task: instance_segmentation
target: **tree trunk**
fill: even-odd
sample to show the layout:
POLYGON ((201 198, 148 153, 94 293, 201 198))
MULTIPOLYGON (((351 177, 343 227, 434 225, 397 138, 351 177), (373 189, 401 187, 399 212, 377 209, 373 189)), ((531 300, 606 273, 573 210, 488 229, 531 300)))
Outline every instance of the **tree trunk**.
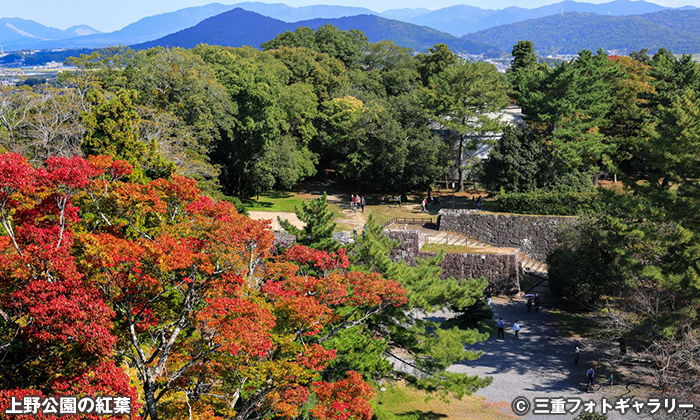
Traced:
POLYGON ((142 417, 145 419, 158 420, 158 416, 156 408, 156 401, 155 397, 156 387, 151 378, 149 378, 144 381, 144 395, 146 402, 146 407, 144 407, 145 411, 142 417))
POLYGON ((624 337, 623 337, 619 339, 619 347, 620 355, 626 355, 627 353, 626 341, 624 337))
POLYGON ((464 192, 464 181, 463 164, 462 166, 463 159, 464 143, 464 139, 463 135, 460 135, 458 150, 457 168, 458 174, 458 187, 457 192, 464 192))

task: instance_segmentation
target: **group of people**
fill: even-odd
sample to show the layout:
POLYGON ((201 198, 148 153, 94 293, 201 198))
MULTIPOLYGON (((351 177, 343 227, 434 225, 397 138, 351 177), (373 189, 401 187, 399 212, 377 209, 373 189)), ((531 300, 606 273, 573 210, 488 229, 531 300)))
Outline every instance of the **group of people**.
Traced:
POLYGON ((540 306, 540 299, 539 294, 535 294, 534 296, 528 296, 527 302, 526 304, 527 308, 527 312, 530 313, 532 309, 533 305, 534 307, 536 312, 539 312, 540 306))
POLYGON ((351 209, 356 212, 359 208, 363 212, 364 212, 365 204, 365 200, 364 196, 354 195, 355 194, 351 195, 351 209))
MULTIPOLYGON (((504 330, 505 326, 505 320, 504 322, 502 318, 499 318, 498 323, 498 338, 501 339, 499 338, 505 339, 505 334, 504 330)), ((521 327, 518 320, 517 319, 514 323, 512 328, 514 332, 514 337, 515 339, 519 339, 519 332, 521 329, 521 327)))
POLYGON ((427 206, 430 204, 440 204, 440 200, 439 197, 430 196, 430 195, 422 200, 421 201, 421 206, 422 212, 427 212, 427 206))

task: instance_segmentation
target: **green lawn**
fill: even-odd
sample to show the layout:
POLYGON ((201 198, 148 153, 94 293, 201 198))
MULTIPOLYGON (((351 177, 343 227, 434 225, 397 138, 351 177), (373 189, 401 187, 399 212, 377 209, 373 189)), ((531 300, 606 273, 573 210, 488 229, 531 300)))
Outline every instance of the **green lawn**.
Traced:
POLYGON ((437 214, 440 209, 436 206, 428 206, 429 213, 422 213, 418 204, 420 202, 416 201, 407 203, 399 207, 395 204, 370 205, 366 206, 365 211, 368 217, 372 215, 375 220, 380 224, 384 224, 389 220, 395 218, 432 218, 434 222, 437 220, 437 214))
MULTIPOLYGON (((436 192, 435 195, 440 197, 441 202, 440 205, 433 204, 427 206, 428 213, 424 213, 420 211, 420 202, 426 194, 408 194, 408 202, 404 202, 400 208, 392 200, 380 205, 380 200, 376 197, 372 197, 368 202, 366 213, 371 214, 378 222, 382 224, 393 218, 413 218, 423 217, 428 218, 432 217, 435 222, 440 209, 452 209, 452 195, 444 192, 436 192)), ((467 195, 472 193, 456 193, 454 205, 454 209, 475 209, 477 204, 467 195)), ((498 201, 489 201, 483 200, 483 210, 497 212, 499 208, 498 201)))
POLYGON ((594 324, 589 317, 584 314, 580 314, 556 308, 549 312, 554 316, 559 327, 573 336, 583 336, 587 334, 591 331, 594 324))
MULTIPOLYGON (((441 208, 452 209, 452 198, 451 193, 435 193, 441 197, 441 205, 428 205, 426 214, 420 211, 420 202, 426 194, 408 194, 408 200, 400 208, 390 198, 390 194, 383 195, 387 198, 383 204, 379 195, 366 195, 367 205, 365 209, 365 217, 372 215, 379 224, 383 224, 393 218, 431 218, 436 222, 438 213, 441 208)), ((242 201, 249 211, 286 212, 294 212, 296 207, 301 208, 301 202, 310 200, 311 195, 302 191, 288 191, 272 190, 242 201)), ((463 193, 457 193, 455 200, 455 209, 475 209, 475 202, 463 193)), ((484 210, 491 211, 497 211, 498 207, 497 201, 483 201, 484 210)), ((333 213, 335 219, 343 218, 340 207, 330 203, 329 207, 333 213)), ((345 229, 342 225, 338 229, 345 229)), ((476 194, 472 192, 468 194, 476 194)))
POLYGON ((248 210, 255 211, 286 212, 295 212, 295 206, 300 207, 303 200, 299 198, 297 193, 284 191, 270 191, 259 195, 259 199, 252 198, 244 201, 244 203, 248 210))
POLYGON ((443 419, 447 420, 466 419, 495 420, 513 418, 506 413, 510 411, 508 404, 495 404, 486 402, 483 398, 476 396, 466 396, 460 400, 451 397, 447 402, 435 397, 429 398, 427 393, 409 388, 403 383, 385 385, 385 391, 377 390, 377 396, 373 402, 373 410, 378 420, 432 420, 443 419))
MULTIPOLYGON (((269 191, 259 195, 259 198, 256 197, 242 201, 249 211, 287 212, 294 213, 295 207, 301 209, 302 203, 311 199, 309 198, 301 198, 299 192, 281 191, 269 191)), ((333 214, 335 219, 339 219, 342 215, 340 207, 334 204, 329 204, 329 208, 333 214)))

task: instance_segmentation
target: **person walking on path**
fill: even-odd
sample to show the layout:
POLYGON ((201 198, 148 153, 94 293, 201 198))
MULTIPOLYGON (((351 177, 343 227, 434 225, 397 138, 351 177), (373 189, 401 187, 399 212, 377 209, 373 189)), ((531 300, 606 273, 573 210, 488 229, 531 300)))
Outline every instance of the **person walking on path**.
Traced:
POLYGON ((519 337, 518 335, 521 328, 518 322, 518 320, 516 320, 513 326, 514 336, 515 339, 519 339, 519 337))
POLYGON ((530 313, 532 308, 532 298, 530 297, 528 297, 526 305, 527 307, 527 312, 530 313))
POLYGON ((360 199, 361 208, 363 213, 364 213, 365 205, 366 204, 364 196, 363 195, 360 199))
POLYGON ((504 331, 505 323, 502 318, 499 318, 498 324, 498 337, 496 338, 501 339, 499 338, 505 339, 505 335, 504 331))
POLYGON ((578 365, 579 359, 580 361, 580 356, 581 352, 578 346, 576 346, 574 352, 574 359, 575 365, 578 365))
POLYGON ((593 367, 592 366, 590 366, 586 373, 588 384, 587 390, 593 390, 594 388, 594 383, 595 371, 593 367))
POLYGON ((539 294, 535 294, 534 301, 534 305, 536 313, 537 312, 539 312, 540 306, 540 299, 539 294))

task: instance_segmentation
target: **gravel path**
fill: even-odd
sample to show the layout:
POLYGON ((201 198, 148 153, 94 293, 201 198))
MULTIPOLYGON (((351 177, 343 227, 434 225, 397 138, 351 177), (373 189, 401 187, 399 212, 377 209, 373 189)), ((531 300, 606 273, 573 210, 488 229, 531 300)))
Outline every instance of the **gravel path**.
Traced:
MULTIPOLYGON (((528 313, 524 299, 493 299, 494 323, 499 317, 504 318, 506 339, 497 339, 495 335, 484 342, 471 346, 470 349, 484 352, 480 359, 451 366, 450 371, 482 376, 493 376, 493 384, 476 392, 492 402, 506 402, 509 406, 516 397, 525 397, 532 403, 534 397, 558 398, 579 398, 584 401, 595 400, 599 406, 602 394, 598 392, 586 393, 586 378, 585 373, 588 366, 585 351, 582 355, 578 366, 574 366, 573 353, 578 341, 565 335, 555 326, 553 316, 544 309, 528 313), (515 340, 512 325, 517 318, 521 326, 519 340, 515 340)), ((570 419, 575 415, 536 415, 531 412, 521 418, 527 419, 550 418, 559 418, 570 419)), ((609 419, 623 418, 628 419, 642 417, 628 414, 623 417, 609 412, 609 419)))

